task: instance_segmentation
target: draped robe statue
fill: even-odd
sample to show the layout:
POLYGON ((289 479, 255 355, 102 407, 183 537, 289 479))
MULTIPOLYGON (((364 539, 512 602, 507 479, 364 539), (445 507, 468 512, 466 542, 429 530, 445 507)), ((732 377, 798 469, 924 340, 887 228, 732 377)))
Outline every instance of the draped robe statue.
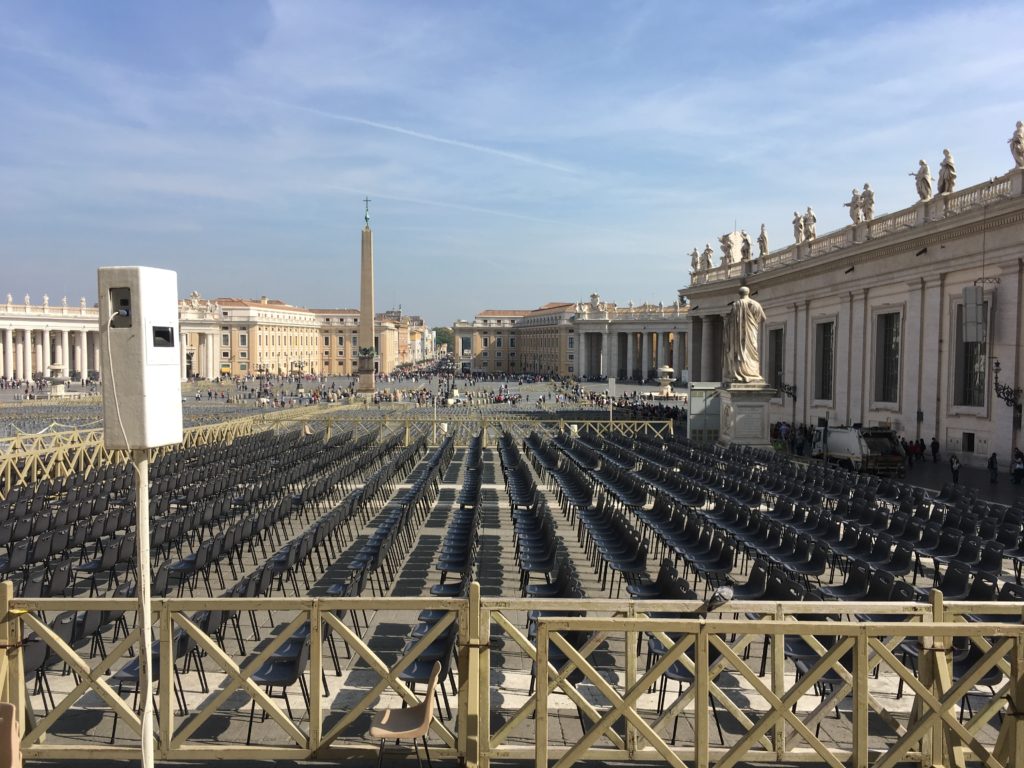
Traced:
POLYGON ((749 288, 744 286, 740 288, 740 298, 734 302, 730 314, 726 317, 724 332, 722 376, 724 382, 753 383, 764 383, 760 370, 759 351, 759 340, 760 328, 765 319, 765 314, 760 304, 749 297, 749 288))

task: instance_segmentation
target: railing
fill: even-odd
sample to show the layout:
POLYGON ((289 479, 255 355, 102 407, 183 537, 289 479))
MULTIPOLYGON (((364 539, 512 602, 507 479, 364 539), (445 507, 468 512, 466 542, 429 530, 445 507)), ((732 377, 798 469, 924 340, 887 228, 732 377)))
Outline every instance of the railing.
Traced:
MULTIPOLYGON (((194 696, 198 677, 174 671, 171 647, 175 631, 182 630, 205 652, 210 686, 186 717, 175 715, 172 685, 159 686, 156 755, 161 760, 262 759, 266 760, 341 759, 370 755, 363 716, 372 708, 417 700, 399 675, 457 619, 457 713, 451 723, 436 711, 430 729, 434 753, 478 767, 502 758, 568 766, 582 760, 662 761, 669 765, 730 766, 758 762, 891 767, 908 761, 922 766, 963 764, 968 760, 999 768, 1024 765, 1024 627, 1019 623, 970 623, 963 619, 970 612, 1005 613, 1009 622, 1022 620, 1022 604, 945 604, 937 591, 928 604, 893 604, 739 602, 719 608, 720 614, 760 613, 759 620, 647 618, 645 612, 696 610, 696 603, 604 600, 565 601, 482 598, 475 582, 466 599, 392 598, 161 599, 152 601, 159 639, 159 680, 180 682, 194 696), (252 680, 252 672, 307 620, 310 624, 309 705, 292 717, 252 680), (188 614, 203 609, 275 612, 276 633, 247 654, 201 631, 188 614), (421 609, 435 609, 443 617, 405 653, 380 651, 349 627, 341 612, 386 611, 387 626, 413 625, 421 609), (280 728, 280 744, 246 745, 221 725, 203 730, 245 709, 250 700, 280 728), (333 674, 322 647, 328 633, 347 643, 354 656, 326 706, 323 699, 326 666, 333 674), (800 637, 811 651, 799 676, 788 670, 783 639, 800 637), (649 690, 671 668, 683 683, 661 708, 649 690), (646 636, 661 641, 665 652, 641 670, 637 642, 646 636), (891 614, 892 621, 825 621, 825 613, 891 614), (540 615, 534 642, 524 628, 527 610, 568 611, 576 616, 540 615), (953 666, 950 651, 967 638, 978 649, 969 662, 953 666), (993 691, 973 698, 971 715, 962 721, 956 710, 981 680, 993 691), (744 654, 767 638, 764 676, 744 654), (721 717, 728 734, 718 743, 711 719, 721 717), (681 740, 667 738, 680 718, 685 721, 681 740), (549 663, 555 648, 567 662, 559 669, 549 663), (535 663, 536 687, 521 690, 535 663), (894 694, 899 682, 909 691, 905 702, 894 694)), ((28 759, 55 759, 68 766, 85 759, 131 759, 139 750, 134 736, 112 745, 53 725, 70 711, 85 710, 92 728, 112 712, 137 735, 141 720, 106 678, 140 637, 132 630, 96 662, 86 659, 61 640, 39 616, 65 610, 134 610, 133 600, 16 599, 7 583, 0 586, 0 643, 10 649, 0 662, 3 700, 14 702, 23 720, 22 745, 28 759), (81 679, 66 681, 52 712, 36 718, 24 682, 22 635, 34 631, 81 679)))
MULTIPOLYGON (((807 243, 789 246, 772 252, 761 258, 756 266, 756 272, 764 272, 805 258, 823 255, 866 240, 872 240, 948 217, 963 214, 1000 200, 1024 195, 1024 171, 1015 170, 1003 176, 947 195, 937 195, 924 202, 919 202, 905 209, 881 216, 868 222, 827 233, 807 243)), ((741 264, 715 266, 709 270, 692 273, 691 286, 698 286, 742 276, 741 264)))
POLYGON ((809 243, 811 255, 815 256, 831 252, 847 246, 853 244, 853 232, 852 228, 848 227, 813 240, 809 243))

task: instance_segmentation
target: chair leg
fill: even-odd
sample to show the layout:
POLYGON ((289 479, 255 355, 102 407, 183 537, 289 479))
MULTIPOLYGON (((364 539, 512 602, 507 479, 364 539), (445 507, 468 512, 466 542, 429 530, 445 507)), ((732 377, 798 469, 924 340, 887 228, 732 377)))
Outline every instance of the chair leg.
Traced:
POLYGON ((427 759, 428 768, 433 768, 428 746, 427 741, 426 735, 422 736, 424 749, 427 759))
POLYGON ((378 759, 377 764, 377 768, 381 768, 383 759, 385 740, 381 738, 379 745, 378 759))
POLYGON ((251 736, 254 718, 255 710, 255 699, 253 699, 252 702, 249 721, 248 726, 247 741, 247 745, 251 744, 251 736))

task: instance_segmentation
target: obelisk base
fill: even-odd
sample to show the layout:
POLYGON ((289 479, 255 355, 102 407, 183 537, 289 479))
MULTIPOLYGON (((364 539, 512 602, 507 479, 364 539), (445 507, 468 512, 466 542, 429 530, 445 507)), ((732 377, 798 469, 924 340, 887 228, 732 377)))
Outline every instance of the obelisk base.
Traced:
POLYGON ((375 381, 374 360, 371 355, 370 357, 360 357, 357 362, 358 383, 356 389, 357 393, 376 393, 375 381))
POLYGON ((719 442, 724 445, 736 444, 757 447, 771 447, 769 425, 769 402, 777 393, 775 389, 763 383, 752 384, 728 383, 719 391, 721 420, 719 442))

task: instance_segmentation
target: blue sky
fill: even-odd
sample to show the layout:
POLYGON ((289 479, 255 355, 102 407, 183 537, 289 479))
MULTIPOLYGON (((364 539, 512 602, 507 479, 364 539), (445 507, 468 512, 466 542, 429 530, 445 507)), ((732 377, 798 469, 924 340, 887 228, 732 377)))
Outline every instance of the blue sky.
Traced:
POLYGON ((737 226, 754 233, 765 221, 773 248, 790 241, 792 211, 815 206, 819 234, 846 224, 850 188, 871 182, 878 213, 904 208, 916 198, 910 173, 924 157, 936 173, 943 146, 953 150, 962 187, 1004 173, 1011 165, 1006 141, 1024 110, 1023 4, 1016 2, 701 2, 620 0, 453 2, 63 1, 5 0, 0 12, 0 294, 95 299, 95 268, 105 264, 147 264, 178 270, 180 294, 271 296, 309 307, 356 306, 362 198, 369 194, 376 249, 378 309, 397 306, 441 325, 488 308, 528 308, 598 292, 609 301, 671 302, 688 280, 688 252, 737 226))

